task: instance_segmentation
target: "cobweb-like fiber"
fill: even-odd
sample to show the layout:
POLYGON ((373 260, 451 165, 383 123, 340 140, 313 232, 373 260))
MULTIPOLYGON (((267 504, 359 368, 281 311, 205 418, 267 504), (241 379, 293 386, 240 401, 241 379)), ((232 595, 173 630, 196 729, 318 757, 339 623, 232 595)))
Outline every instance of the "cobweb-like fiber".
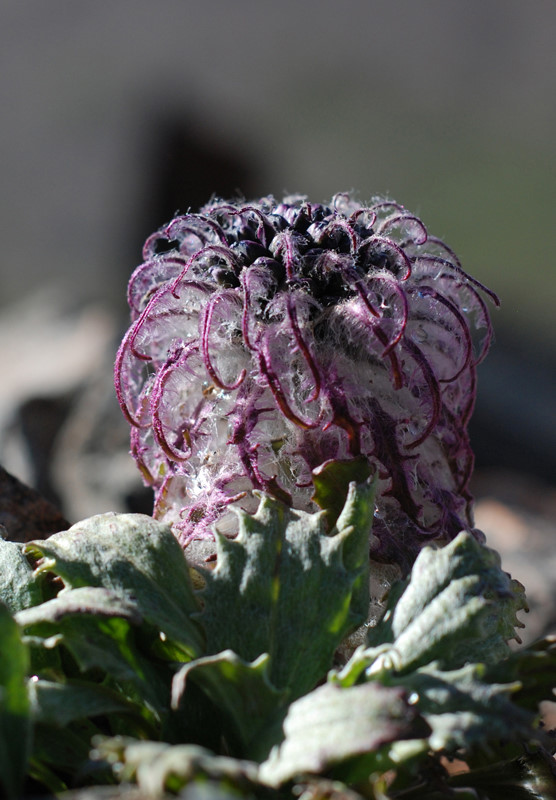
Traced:
POLYGON ((468 487, 473 459, 466 428, 475 400, 476 366, 488 351, 492 330, 483 294, 498 304, 496 296, 464 272, 457 257, 443 242, 429 235, 422 222, 396 203, 383 201, 364 207, 341 193, 327 207, 296 196, 277 203, 271 196, 246 205, 213 202, 197 214, 178 216, 146 241, 143 264, 131 276, 127 293, 133 321, 119 349, 114 373, 120 406, 131 425, 131 449, 147 483, 155 488, 155 517, 170 521, 184 545, 196 538, 211 537, 214 524, 224 533, 235 533, 234 504, 252 511, 258 504, 252 490, 264 490, 298 509, 313 510, 311 470, 330 459, 346 459, 364 454, 377 466, 380 477, 372 549, 374 559, 406 561, 429 538, 450 538, 472 525, 468 487))

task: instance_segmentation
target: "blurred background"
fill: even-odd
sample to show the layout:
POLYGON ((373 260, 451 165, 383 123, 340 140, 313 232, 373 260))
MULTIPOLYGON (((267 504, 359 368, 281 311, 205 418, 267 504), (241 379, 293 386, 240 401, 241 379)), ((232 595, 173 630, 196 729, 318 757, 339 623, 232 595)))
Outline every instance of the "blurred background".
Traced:
POLYGON ((443 238, 460 256, 466 269, 501 295, 502 310, 493 312, 497 340, 480 374, 479 397, 471 434, 477 455, 476 493, 537 514, 550 526, 556 514, 556 341, 555 337, 556 277, 552 240, 556 201, 556 4, 548 0, 469 0, 460 4, 438 0, 281 0, 275 3, 244 0, 112 0, 106 2, 3 0, 0 12, 0 142, 2 253, 0 265, 0 339, 4 358, 0 394, 0 463, 60 505, 70 520, 110 508, 142 510, 149 505, 127 454, 127 430, 115 405, 110 374, 115 349, 126 324, 125 287, 146 236, 178 211, 196 210, 214 193, 221 196, 302 193, 322 202, 338 191, 353 190, 363 202, 378 194, 394 198, 422 217, 430 232, 443 238))

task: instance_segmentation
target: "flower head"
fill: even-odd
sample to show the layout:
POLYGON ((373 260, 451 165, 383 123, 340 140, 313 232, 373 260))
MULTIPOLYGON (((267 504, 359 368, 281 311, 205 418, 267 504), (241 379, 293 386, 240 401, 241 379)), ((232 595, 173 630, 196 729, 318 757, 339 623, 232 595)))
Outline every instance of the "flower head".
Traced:
POLYGON ((473 459, 466 428, 475 400, 476 366, 489 348, 491 328, 483 293, 498 303, 496 296, 464 272, 455 254, 440 240, 429 235, 422 222, 396 203, 382 201, 364 207, 341 193, 329 205, 313 204, 296 195, 277 203, 271 196, 246 205, 212 202, 201 213, 178 216, 146 241, 143 262, 132 275, 127 293, 133 321, 119 349, 115 371, 118 399, 132 427, 132 451, 146 481, 155 488, 155 516, 170 521, 183 543, 212 535, 214 523, 223 533, 234 533, 233 505, 254 509, 253 490, 264 490, 298 509, 312 509, 312 470, 328 460, 365 456, 378 467, 379 481, 372 550, 375 558, 396 560, 404 548, 413 555, 426 539, 453 536, 472 525, 468 485, 473 459))

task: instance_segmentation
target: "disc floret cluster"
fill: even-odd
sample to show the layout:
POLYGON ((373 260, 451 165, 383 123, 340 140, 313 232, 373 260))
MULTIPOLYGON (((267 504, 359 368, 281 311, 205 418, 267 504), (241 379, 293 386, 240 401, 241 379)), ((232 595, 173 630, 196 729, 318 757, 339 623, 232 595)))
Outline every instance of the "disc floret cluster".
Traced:
POLYGON ((484 296, 498 304, 496 296, 466 273, 452 250, 428 232, 421 221, 396 202, 377 201, 365 207, 342 193, 325 206, 294 195, 277 203, 272 196, 247 204, 214 201, 198 212, 178 216, 146 241, 143 262, 131 276, 127 295, 133 321, 119 349, 115 369, 116 389, 123 412, 131 424, 131 449, 146 482, 155 488, 155 517, 169 521, 185 546, 194 538, 212 537, 213 527, 233 535, 237 521, 231 507, 257 508, 253 490, 265 491, 297 509, 312 510, 312 470, 328 460, 366 457, 376 466, 379 477, 372 547, 375 558, 399 560, 401 551, 414 554, 427 539, 454 537, 460 530, 472 528, 468 483, 474 462, 466 427, 475 401, 476 367, 488 350, 492 332, 484 296))

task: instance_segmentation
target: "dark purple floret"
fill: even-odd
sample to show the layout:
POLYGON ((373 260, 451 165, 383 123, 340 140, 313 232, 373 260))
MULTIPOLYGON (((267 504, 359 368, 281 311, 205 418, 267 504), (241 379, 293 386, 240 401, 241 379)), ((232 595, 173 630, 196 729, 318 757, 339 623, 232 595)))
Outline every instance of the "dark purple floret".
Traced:
POLYGON ((422 222, 396 203, 383 201, 364 207, 341 193, 326 207, 295 196, 276 203, 272 196, 246 205, 213 202, 198 213, 177 217, 146 241, 143 262, 130 278, 128 298, 133 320, 118 353, 115 371, 117 395, 132 428, 132 450, 146 481, 156 489, 155 516, 170 521, 185 546, 193 538, 211 537, 214 523, 224 533, 234 534, 236 522, 230 507, 256 508, 253 490, 262 490, 299 509, 312 510, 312 470, 326 461, 366 455, 376 466, 380 477, 373 542, 373 557, 396 561, 402 549, 413 553, 428 539, 449 538, 472 525, 468 487, 473 458, 466 430, 475 399, 477 363, 485 356, 492 335, 484 294, 498 305, 497 296, 465 273, 454 253, 440 240, 429 236, 422 222))

